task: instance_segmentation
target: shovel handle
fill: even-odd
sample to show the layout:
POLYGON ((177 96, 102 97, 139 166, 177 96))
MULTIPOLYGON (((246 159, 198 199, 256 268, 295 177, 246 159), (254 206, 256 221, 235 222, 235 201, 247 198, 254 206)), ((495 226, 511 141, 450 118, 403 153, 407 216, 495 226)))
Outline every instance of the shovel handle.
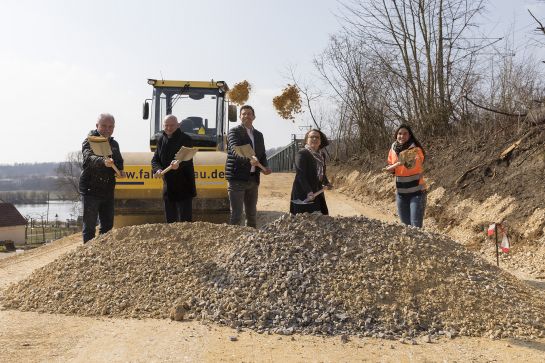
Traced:
POLYGON ((117 176, 117 177, 121 178, 122 176, 121 172, 119 170, 113 162, 113 160, 110 155, 110 157, 107 157, 112 161, 113 165, 112 163, 112 168, 113 168, 117 176))
POLYGON ((160 174, 163 175, 164 175, 169 171, 172 169, 172 165, 171 165, 166 168, 167 169, 162 170, 160 174))
POLYGON ((257 164, 257 168, 258 166, 262 171, 267 172, 267 170, 258 160, 256 156, 252 156, 251 158, 256 161, 258 162, 257 164))
POLYGON ((387 166, 382 169, 385 171, 393 172, 393 171, 396 167, 401 165, 402 163, 399 161, 395 163, 387 166))
POLYGON ((318 195, 323 193, 324 191, 324 189, 322 189, 320 190, 316 192, 315 192, 313 196, 315 197, 318 196, 318 195))
MULTIPOLYGON (((324 189, 322 189, 314 193, 313 194, 313 199, 317 196, 323 193, 324 191, 324 189)), ((307 198, 303 201, 305 202, 309 202, 310 200, 311 199, 307 198)))
POLYGON ((121 176, 121 173, 118 168, 114 165, 112 165, 112 167, 114 170, 117 176, 117 177, 121 178, 122 174, 121 176))
MULTIPOLYGON (((162 174, 160 175, 164 175, 173 168, 172 167, 173 164, 170 165, 160 173, 162 174)), ((179 162, 180 161, 176 161, 177 165, 179 162)))

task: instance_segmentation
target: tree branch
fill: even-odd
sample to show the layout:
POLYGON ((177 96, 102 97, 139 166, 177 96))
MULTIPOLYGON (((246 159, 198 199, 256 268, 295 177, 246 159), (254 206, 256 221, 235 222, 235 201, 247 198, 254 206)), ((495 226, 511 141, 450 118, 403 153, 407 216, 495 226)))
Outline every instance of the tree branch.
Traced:
POLYGON ((469 102, 475 106, 482 109, 495 113, 500 114, 511 117, 518 117, 522 116, 523 117, 527 115, 527 111, 526 113, 518 114, 514 114, 486 107, 478 104, 472 100, 466 95, 462 96, 469 102))
POLYGON ((543 24, 534 16, 532 12, 528 9, 528 11, 532 17, 539 25, 540 26, 536 29, 539 30, 545 34, 545 28, 543 24))

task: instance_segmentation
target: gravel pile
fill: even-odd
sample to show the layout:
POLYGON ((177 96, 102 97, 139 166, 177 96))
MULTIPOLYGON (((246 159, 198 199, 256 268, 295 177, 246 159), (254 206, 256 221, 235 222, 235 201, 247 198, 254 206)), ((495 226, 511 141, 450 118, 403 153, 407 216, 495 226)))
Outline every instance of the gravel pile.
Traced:
POLYGON ((79 315, 146 318, 196 319, 215 322, 237 328, 250 328, 259 332, 354 335, 395 338, 425 335, 512 337, 545 337, 545 303, 540 293, 470 252, 445 236, 359 217, 334 218, 320 215, 286 215, 258 231, 241 227, 203 223, 135 226, 117 229, 62 257, 5 291, 2 303, 7 308, 79 315))

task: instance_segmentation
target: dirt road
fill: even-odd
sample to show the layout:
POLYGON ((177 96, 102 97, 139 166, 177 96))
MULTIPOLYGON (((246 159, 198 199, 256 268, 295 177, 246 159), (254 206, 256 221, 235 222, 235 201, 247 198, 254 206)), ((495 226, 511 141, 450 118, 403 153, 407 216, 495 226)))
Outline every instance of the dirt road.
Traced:
MULTIPOLYGON (((492 340, 484 338, 465 338, 445 339, 428 343, 417 341, 417 345, 404 344, 397 341, 351 337, 347 343, 342 343, 339 337, 329 337, 262 335, 249 331, 237 332, 232 329, 213 325, 204 325, 198 322, 174 322, 163 320, 104 319, 0 310, 0 361, 5 362, 171 362, 205 362, 230 361, 271 362, 275 361, 314 362, 362 361, 403 362, 437 361, 446 362, 508 362, 519 361, 542 362, 545 356, 545 339, 528 342, 517 340, 492 340)), ((24 254, 0 260, 0 293, 9 284, 23 279, 36 269, 41 267, 80 245, 81 235, 76 235, 24 254)), ((259 224, 273 220, 288 210, 290 189, 293 178, 292 174, 274 174, 264 178, 260 189, 259 212, 259 224)), ((388 221, 395 221, 394 214, 372 201, 362 204, 353 202, 348 197, 329 190, 326 197, 332 215, 364 215, 388 221)))

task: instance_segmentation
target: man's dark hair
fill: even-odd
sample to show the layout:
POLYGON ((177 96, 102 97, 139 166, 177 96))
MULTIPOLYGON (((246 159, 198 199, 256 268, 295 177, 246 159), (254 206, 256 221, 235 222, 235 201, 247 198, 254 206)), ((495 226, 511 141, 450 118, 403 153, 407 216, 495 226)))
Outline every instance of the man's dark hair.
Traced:
POLYGON ((244 105, 240 108, 239 112, 239 116, 241 114, 244 109, 248 109, 252 111, 254 118, 255 116, 255 112, 252 106, 248 105, 244 105))
POLYGON ((325 148, 325 147, 329 145, 329 142, 325 134, 321 131, 317 129, 312 129, 306 132, 304 139, 304 144, 306 145, 309 134, 314 131, 320 134, 320 145, 319 149, 325 148))

